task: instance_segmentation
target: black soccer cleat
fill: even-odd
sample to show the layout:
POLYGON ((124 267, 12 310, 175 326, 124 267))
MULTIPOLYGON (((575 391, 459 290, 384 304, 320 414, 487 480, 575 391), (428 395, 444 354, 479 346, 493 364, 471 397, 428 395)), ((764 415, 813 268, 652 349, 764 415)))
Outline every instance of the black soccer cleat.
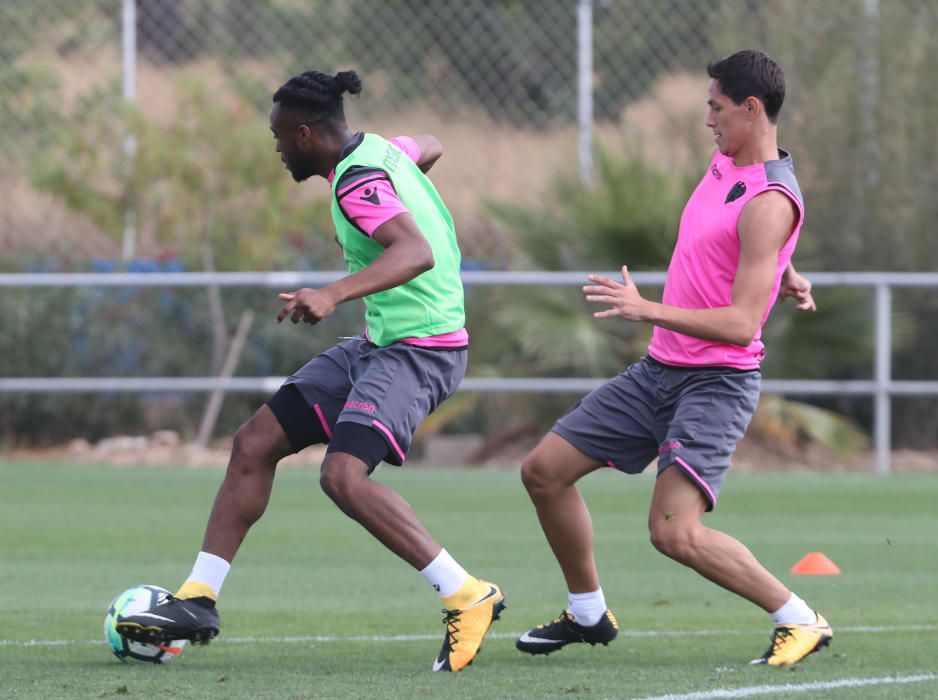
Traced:
POLYGON ((606 645, 617 637, 618 631, 618 624, 611 611, 607 610, 597 624, 590 626, 584 626, 577 623, 572 614, 564 610, 557 619, 549 623, 535 627, 521 635, 516 642, 516 648, 523 652, 531 654, 548 654, 572 643, 587 643, 591 645, 599 644, 606 645))
POLYGON ((120 635, 133 641, 154 645, 165 644, 174 640, 186 640, 195 644, 208 644, 220 631, 220 619, 214 601, 207 597, 198 597, 187 599, 178 599, 168 594, 161 602, 145 611, 119 618, 115 626, 120 635))

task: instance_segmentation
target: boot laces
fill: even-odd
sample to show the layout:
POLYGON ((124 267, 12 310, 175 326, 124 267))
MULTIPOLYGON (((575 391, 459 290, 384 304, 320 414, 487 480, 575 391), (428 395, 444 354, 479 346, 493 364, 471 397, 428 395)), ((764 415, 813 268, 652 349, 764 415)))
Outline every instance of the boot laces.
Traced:
POLYGON ((444 642, 450 652, 452 652, 458 640, 458 636, 460 629, 459 624, 461 620, 461 610, 451 610, 443 609, 443 621, 446 626, 446 638, 444 642))

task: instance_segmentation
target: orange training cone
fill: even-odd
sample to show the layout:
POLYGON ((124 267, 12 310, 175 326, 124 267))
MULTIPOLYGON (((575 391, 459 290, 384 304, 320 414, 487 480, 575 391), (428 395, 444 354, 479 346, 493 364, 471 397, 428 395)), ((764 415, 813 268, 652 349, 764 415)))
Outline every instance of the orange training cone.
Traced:
POLYGON ((821 552, 811 552, 798 561, 791 569, 791 573, 797 575, 840 575, 841 570, 834 562, 821 552))

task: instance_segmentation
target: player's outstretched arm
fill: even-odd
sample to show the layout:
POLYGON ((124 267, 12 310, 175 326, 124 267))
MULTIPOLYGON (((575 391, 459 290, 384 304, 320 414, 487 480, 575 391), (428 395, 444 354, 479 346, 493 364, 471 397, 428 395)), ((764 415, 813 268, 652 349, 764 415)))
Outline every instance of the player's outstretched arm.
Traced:
POLYGON ((277 315, 278 323, 289 316, 293 324, 302 321, 313 324, 317 323, 332 313, 339 304, 399 286, 434 267, 434 259, 432 249, 410 213, 405 212, 394 217, 376 228, 372 238, 385 248, 384 252, 368 266, 357 272, 319 289, 306 288, 278 295, 281 300, 287 302, 277 315))

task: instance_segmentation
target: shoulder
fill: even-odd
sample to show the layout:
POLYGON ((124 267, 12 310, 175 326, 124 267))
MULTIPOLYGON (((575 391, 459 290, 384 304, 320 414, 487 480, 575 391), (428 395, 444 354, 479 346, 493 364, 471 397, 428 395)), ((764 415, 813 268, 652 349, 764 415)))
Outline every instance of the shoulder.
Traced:
POLYGON ((420 160, 421 152, 420 146, 415 138, 410 136, 402 135, 388 139, 388 142, 402 152, 412 161, 417 162, 420 160))
POLYGON ((796 204, 788 194, 779 190, 767 189, 751 198, 744 206, 739 218, 737 230, 741 241, 753 237, 766 243, 781 246, 791 233, 800 217, 800 211, 796 204))
POLYGON ((384 180, 390 181, 388 173, 380 167, 363 165, 352 165, 344 171, 334 184, 334 192, 337 199, 341 199, 349 193, 364 185, 384 180))
POLYGON ((783 218, 789 215, 794 216, 791 198, 787 193, 776 189, 767 189, 758 193, 748 200, 743 208, 743 212, 757 213, 779 216, 783 218))
POLYGON ((767 161, 764 166, 766 182, 766 186, 775 189, 781 189, 798 202, 799 208, 803 207, 803 197, 795 173, 793 160, 791 154, 785 150, 779 149, 779 156, 778 160, 767 161))

